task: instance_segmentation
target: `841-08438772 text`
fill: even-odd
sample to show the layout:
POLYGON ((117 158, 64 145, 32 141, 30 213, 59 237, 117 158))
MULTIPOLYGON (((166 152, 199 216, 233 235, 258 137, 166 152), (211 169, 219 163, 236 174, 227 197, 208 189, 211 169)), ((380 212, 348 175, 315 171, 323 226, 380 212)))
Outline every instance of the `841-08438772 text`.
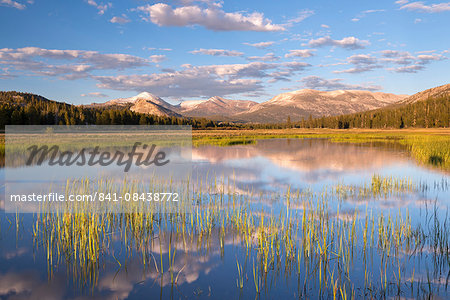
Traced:
POLYGON ((116 192, 109 193, 95 192, 91 194, 71 194, 67 195, 60 193, 56 193, 38 194, 34 193, 30 194, 16 194, 10 195, 10 202, 63 202, 67 201, 72 202, 120 202, 118 201, 135 202, 179 202, 179 194, 170 192, 144 193, 114 193, 116 192))

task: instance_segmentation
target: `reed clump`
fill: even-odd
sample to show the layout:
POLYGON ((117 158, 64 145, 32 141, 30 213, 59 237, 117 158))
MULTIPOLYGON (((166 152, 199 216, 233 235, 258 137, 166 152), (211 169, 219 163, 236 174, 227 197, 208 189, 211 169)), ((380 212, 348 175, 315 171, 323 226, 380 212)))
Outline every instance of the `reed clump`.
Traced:
MULTIPOLYGON (((182 184, 187 189, 182 199, 186 204, 180 212, 168 206, 134 206, 122 213, 90 210, 88 206, 79 205, 70 212, 45 212, 36 214, 33 231, 36 249, 43 247, 50 267, 63 263, 67 266, 68 272, 81 286, 94 286, 98 284, 101 266, 107 258, 113 258, 121 268, 130 257, 138 255, 144 267, 161 277, 161 284, 177 285, 183 278, 186 264, 181 267, 177 263, 178 257, 218 250, 221 256, 234 249, 242 249, 236 260, 236 285, 239 290, 245 290, 248 278, 253 278, 255 296, 269 292, 272 282, 282 274, 287 278, 297 277, 297 295, 339 299, 366 297, 373 298, 400 296, 412 289, 414 297, 428 297, 443 291, 443 286, 448 284, 450 268, 450 229, 447 216, 441 214, 442 210, 428 208, 426 217, 414 221, 408 210, 395 212, 346 210, 342 209, 343 197, 384 197, 413 192, 417 186, 408 179, 399 179, 374 175, 371 181, 358 187, 335 186, 318 193, 307 191, 291 191, 273 196, 278 203, 269 205, 251 192, 237 193, 232 180, 224 179, 205 185, 198 181, 188 180, 182 184), (432 268, 425 281, 418 281, 418 269, 432 268), (116 250, 127 252, 127 256, 115 257, 116 250)), ((123 192, 162 189, 174 184, 159 185, 155 182, 149 187, 139 182, 124 182, 117 187, 106 180, 94 185, 87 180, 83 182, 68 182, 67 190, 98 188, 123 192)))

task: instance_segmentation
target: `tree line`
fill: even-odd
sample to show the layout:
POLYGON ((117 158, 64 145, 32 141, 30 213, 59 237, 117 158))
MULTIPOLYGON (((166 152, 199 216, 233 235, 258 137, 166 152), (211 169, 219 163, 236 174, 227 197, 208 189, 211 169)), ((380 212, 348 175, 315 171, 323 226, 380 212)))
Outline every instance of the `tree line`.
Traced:
POLYGON ((37 95, 27 93, 13 92, 0 92, 0 130, 4 130, 5 125, 84 125, 88 124, 105 125, 191 125, 193 128, 200 129, 212 128, 222 126, 228 126, 230 124, 201 118, 186 118, 163 116, 150 115, 133 112, 127 107, 91 107, 70 105, 66 103, 53 101, 37 95))
POLYGON ((436 98, 430 98, 426 100, 413 103, 400 105, 398 104, 375 110, 345 115, 318 118, 314 119, 310 117, 307 120, 303 120, 294 124, 295 127, 306 128, 332 128, 337 129, 360 128, 372 128, 376 129, 385 128, 427 128, 450 127, 450 95, 436 98))
POLYGON ((236 123, 215 121, 204 118, 193 118, 158 116, 133 112, 127 107, 96 107, 76 106, 61 102, 52 101, 34 94, 14 92, 0 92, 0 130, 4 130, 5 125, 83 125, 87 124, 106 125, 190 125, 195 129, 265 129, 288 128, 328 128, 337 129, 360 128, 423 128, 450 127, 450 95, 439 97, 404 105, 395 105, 375 110, 344 115, 315 118, 311 116, 300 121, 292 121, 288 115, 286 122, 269 124, 236 123))
POLYGON ((395 104, 384 108, 357 113, 343 115, 314 118, 311 115, 307 118, 300 121, 291 121, 289 115, 284 123, 264 124, 247 124, 242 126, 247 128, 270 129, 295 128, 323 128, 338 129, 361 128, 369 129, 396 128, 400 129, 407 128, 437 128, 450 127, 450 95, 433 98, 408 104, 395 104))

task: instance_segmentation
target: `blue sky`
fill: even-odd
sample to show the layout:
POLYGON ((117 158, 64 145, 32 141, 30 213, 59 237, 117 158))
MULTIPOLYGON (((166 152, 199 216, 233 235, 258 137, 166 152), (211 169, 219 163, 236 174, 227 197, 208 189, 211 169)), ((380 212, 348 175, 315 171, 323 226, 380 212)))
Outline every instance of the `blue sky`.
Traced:
POLYGON ((428 1, 295 1, 289 0, 267 1, 213 1, 209 0, 149 1, 140 0, 126 1, 75 0, 69 1, 27 0, 0 0, 0 22, 2 30, 0 45, 0 90, 12 90, 36 93, 51 99, 77 104, 105 101, 112 98, 132 96, 146 90, 175 104, 181 100, 202 99, 217 95, 232 99, 247 99, 261 102, 283 92, 306 88, 324 90, 347 89, 361 89, 402 94, 410 94, 449 82, 450 68, 450 2, 428 1))

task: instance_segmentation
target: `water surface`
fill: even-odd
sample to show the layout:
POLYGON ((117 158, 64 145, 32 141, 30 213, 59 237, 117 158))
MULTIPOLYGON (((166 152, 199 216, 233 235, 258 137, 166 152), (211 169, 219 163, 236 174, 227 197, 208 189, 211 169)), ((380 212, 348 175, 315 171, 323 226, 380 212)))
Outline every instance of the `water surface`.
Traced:
MULTIPOLYGON (((30 214, 15 215, 2 213, 0 217, 0 298, 72 299, 95 298, 99 299, 184 298, 245 299, 258 296, 264 298, 332 297, 332 287, 320 284, 315 266, 297 268, 284 260, 283 253, 271 265, 272 269, 265 273, 256 268, 261 282, 259 294, 255 288, 254 270, 261 260, 258 252, 257 233, 253 233, 251 252, 240 234, 234 229, 221 229, 215 222, 208 235, 193 229, 186 239, 172 226, 159 226, 157 221, 149 240, 130 243, 129 238, 119 231, 111 232, 108 247, 102 246, 98 261, 93 268, 87 270, 80 267, 67 254, 53 257, 49 262, 48 250, 42 239, 34 238, 36 215, 30 214), (243 279, 243 288, 239 287, 241 272, 243 279), (165 272, 161 277, 161 258, 165 272), (169 273, 169 252, 172 260, 169 273)), ((289 203, 289 218, 297 216, 299 221, 306 209, 301 199, 310 194, 323 195, 326 190, 327 213, 351 220, 357 210, 361 223, 368 212, 376 219, 381 215, 395 219, 399 213, 410 216, 412 225, 423 224, 429 227, 432 214, 442 227, 448 222, 447 212, 450 205, 449 174, 440 169, 418 164, 402 146, 393 144, 358 144, 332 143, 324 139, 272 139, 259 141, 255 144, 224 147, 205 145, 192 149, 193 169, 192 181, 198 188, 201 184, 204 190, 213 193, 211 186, 222 186, 225 201, 232 201, 231 194, 244 201, 257 220, 265 214, 284 218, 287 203, 289 203), (348 191, 350 187, 356 189, 373 184, 374 176, 408 181, 415 187, 375 197, 360 197, 350 193, 342 197, 330 196, 337 186, 348 191)), ((412 253, 398 254, 399 267, 406 276, 399 280, 395 274, 396 265, 390 261, 387 284, 383 291, 378 272, 384 261, 378 254, 380 249, 375 245, 372 249, 369 280, 374 284, 372 295, 365 290, 362 249, 356 248, 350 268, 352 286, 346 285, 349 294, 353 291, 358 298, 363 296, 386 297, 412 297, 432 295, 444 299, 450 297, 447 287, 449 280, 449 250, 437 258, 432 249, 421 249, 421 256, 410 261, 404 259, 412 253)), ((139 170, 139 178, 144 182, 150 174, 145 170, 139 170)), ((1 169, 0 176, 4 179, 5 170, 1 169)), ((113 171, 108 175, 114 177, 113 171)))

